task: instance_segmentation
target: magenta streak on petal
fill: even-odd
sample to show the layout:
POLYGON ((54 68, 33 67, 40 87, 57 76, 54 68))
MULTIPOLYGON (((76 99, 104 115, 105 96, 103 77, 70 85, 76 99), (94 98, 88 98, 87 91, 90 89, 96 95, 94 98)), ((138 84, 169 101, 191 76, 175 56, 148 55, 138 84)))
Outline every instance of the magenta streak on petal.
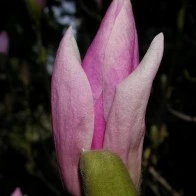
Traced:
MULTIPOLYGON (((97 116, 96 114, 95 118, 94 133, 98 133, 100 134, 96 134, 96 136, 92 141, 91 149, 97 149, 101 148, 102 144, 103 146, 103 142, 104 132, 102 130, 103 127, 105 127, 105 121, 102 114, 103 114, 103 108, 102 97, 101 95, 94 105, 94 108, 97 113, 97 116)), ((93 135, 95 136, 95 134, 93 135)))
POLYGON ((58 163, 60 168, 61 176, 64 183, 70 194, 79 196, 81 190, 79 181, 78 166, 80 153, 82 149, 90 149, 93 135, 94 118, 93 101, 90 85, 81 65, 79 52, 70 28, 65 34, 60 44, 55 62, 52 78, 51 100, 52 112, 52 119, 53 131, 58 163))
POLYGON ((125 77, 129 75, 138 64, 138 54, 137 37, 133 14, 132 13, 132 8, 129 0, 114 0, 111 4, 102 22, 98 32, 89 49, 84 59, 83 64, 84 69, 86 73, 92 89, 94 102, 95 118, 95 123, 93 139, 92 144, 92 149, 98 149, 103 147, 103 137, 108 116, 113 100, 116 85, 120 83, 125 77), (97 105, 102 106, 103 108, 102 113, 97 105), (96 121, 102 119, 101 123, 96 121), (95 127, 99 124, 99 128, 95 127))

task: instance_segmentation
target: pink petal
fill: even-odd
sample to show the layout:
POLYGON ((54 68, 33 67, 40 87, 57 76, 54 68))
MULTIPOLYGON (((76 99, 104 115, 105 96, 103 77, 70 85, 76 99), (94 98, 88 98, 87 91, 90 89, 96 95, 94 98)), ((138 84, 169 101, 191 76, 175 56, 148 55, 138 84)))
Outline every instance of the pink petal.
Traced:
POLYGON ((85 57, 83 62, 83 66, 88 78, 90 82, 93 93, 95 113, 95 126, 92 147, 94 149, 102 148, 103 144, 103 140, 105 128, 105 123, 107 120, 113 99, 116 85, 120 83, 123 79, 131 73, 138 64, 138 50, 137 37, 133 14, 131 5, 130 0, 113 0, 101 24, 100 28, 85 57), (98 109, 97 105, 104 107, 101 113, 99 108, 98 109), (103 119, 100 122, 99 119, 103 119))
POLYGON ((20 188, 16 188, 12 194, 10 195, 13 196, 22 196, 22 192, 21 192, 20 188))
POLYGON ((163 52, 163 34, 161 33, 155 37, 142 61, 136 70, 117 86, 114 100, 107 124, 105 135, 104 144, 104 149, 107 149, 119 155, 128 168, 131 176, 136 186, 140 185, 139 184, 141 168, 141 157, 143 144, 143 140, 145 132, 145 116, 146 108, 150 94, 151 90, 152 83, 159 67, 162 58, 163 52))
POLYGON ((8 34, 4 31, 0 33, 0 53, 2 53, 6 55, 7 53, 8 55, 9 41, 8 34))
POLYGON ((93 132, 94 120, 93 101, 92 94, 89 83, 85 74, 81 66, 80 57, 76 42, 72 34, 71 29, 69 29, 65 34, 60 44, 57 54, 52 77, 51 101, 52 109, 52 119, 53 131, 57 156, 58 161, 63 182, 70 193, 74 195, 80 195, 80 189, 78 171, 78 165, 79 159, 81 148, 90 149, 92 140, 93 132))

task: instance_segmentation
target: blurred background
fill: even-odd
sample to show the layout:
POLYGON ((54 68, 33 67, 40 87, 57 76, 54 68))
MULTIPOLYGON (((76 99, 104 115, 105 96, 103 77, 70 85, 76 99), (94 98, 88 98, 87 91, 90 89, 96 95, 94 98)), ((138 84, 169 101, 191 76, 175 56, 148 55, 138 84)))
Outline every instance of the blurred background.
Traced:
MULTIPOLYGON (((9 196, 16 187, 20 187, 24 195, 33 196, 52 195, 56 196, 67 195, 63 188, 60 180, 56 163, 50 121, 50 82, 53 64, 59 42, 68 26, 72 26, 80 49, 81 55, 83 57, 97 30, 104 14, 111 0, 0 0, 0 7, 0 196, 9 196)), ((159 32, 163 32, 165 36, 165 49, 163 61, 154 83, 146 115, 146 122, 147 126, 143 157, 143 174, 141 195, 156 196, 179 196, 184 195, 189 196, 196 195, 195 187, 196 147, 196 62, 196 0, 132 0, 134 14, 139 37, 140 59, 142 58, 154 36, 159 32)))

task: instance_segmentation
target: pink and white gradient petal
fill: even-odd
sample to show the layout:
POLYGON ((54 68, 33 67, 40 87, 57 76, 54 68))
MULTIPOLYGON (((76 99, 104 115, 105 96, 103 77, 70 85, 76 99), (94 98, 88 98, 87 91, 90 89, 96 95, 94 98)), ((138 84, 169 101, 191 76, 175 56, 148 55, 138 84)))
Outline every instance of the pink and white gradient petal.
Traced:
POLYGON ((93 95, 95 115, 95 125, 93 138, 92 145, 92 149, 101 149, 103 146, 104 133, 106 124, 113 100, 116 85, 118 84, 126 77, 137 67, 138 63, 138 49, 137 36, 132 8, 130 0, 113 0, 103 20, 96 36, 88 50, 82 64, 84 69, 86 73, 92 89, 93 95), (103 110, 102 108, 101 112, 97 105, 103 105, 103 110))
POLYGON ((146 54, 141 62, 137 68, 124 80, 117 86, 114 100, 111 111, 108 118, 104 141, 104 148, 118 154, 123 161, 127 167, 129 171, 133 181, 137 188, 140 182, 141 164, 142 151, 144 135, 145 133, 145 117, 146 109, 151 90, 152 83, 159 67, 162 58, 163 52, 163 34, 161 33, 155 37, 150 46, 146 54))
POLYGON ((74 37, 70 28, 65 34, 60 44, 57 54, 52 77, 51 101, 52 109, 52 122, 55 145, 62 179, 69 192, 74 195, 80 195, 80 191, 78 167, 79 160, 81 149, 90 149, 92 140, 94 123, 94 117, 92 93, 91 90, 90 85, 81 65, 80 56, 74 37))

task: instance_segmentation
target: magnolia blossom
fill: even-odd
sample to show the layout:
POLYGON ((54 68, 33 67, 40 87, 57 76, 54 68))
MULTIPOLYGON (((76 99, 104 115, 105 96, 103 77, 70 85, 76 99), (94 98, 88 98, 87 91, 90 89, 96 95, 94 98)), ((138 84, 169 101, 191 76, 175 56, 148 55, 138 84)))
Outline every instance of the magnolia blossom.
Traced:
POLYGON ((20 188, 17 187, 11 195, 12 196, 22 196, 22 192, 21 192, 20 188))
POLYGON ((9 39, 7 34, 4 30, 3 32, 0 32, 0 53, 2 53, 6 55, 8 54, 9 44, 9 39))
POLYGON ((141 159, 144 135, 145 133, 145 113, 151 89, 152 83, 158 69, 163 53, 163 33, 157 35, 152 42, 146 54, 140 64, 138 58, 138 45, 136 29, 130 0, 113 0, 103 20, 95 38, 88 50, 82 63, 78 49, 70 27, 66 32, 60 44, 56 58, 52 78, 51 92, 52 122, 57 158, 62 179, 69 192, 73 195, 81 195, 78 168, 80 153, 82 149, 105 149, 116 153, 122 160, 126 166, 136 187, 139 186, 141 167, 141 159))

